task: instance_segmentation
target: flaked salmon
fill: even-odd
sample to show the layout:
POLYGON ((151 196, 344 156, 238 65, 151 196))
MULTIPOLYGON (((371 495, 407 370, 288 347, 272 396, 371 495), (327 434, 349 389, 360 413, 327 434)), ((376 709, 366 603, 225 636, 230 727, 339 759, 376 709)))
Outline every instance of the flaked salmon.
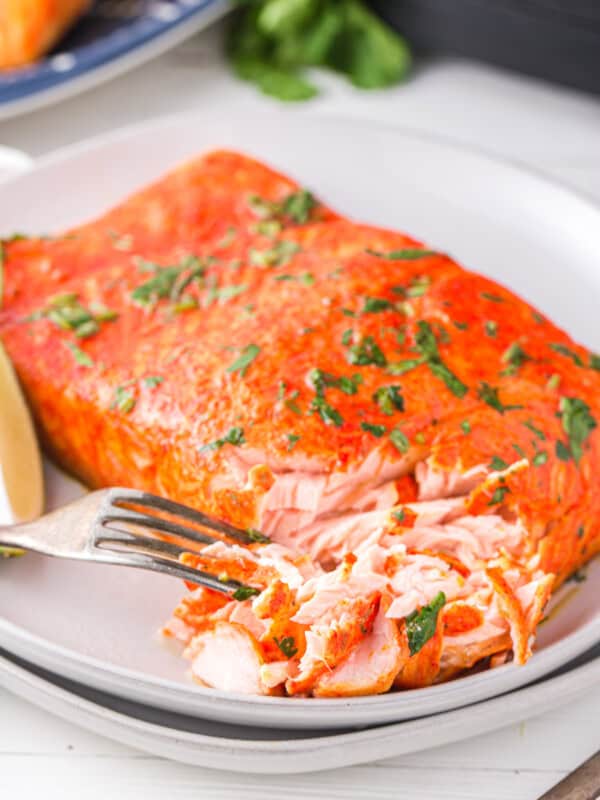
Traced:
POLYGON ((126 485, 162 494, 261 533, 249 549, 216 544, 185 556, 188 562, 251 585, 250 596, 235 600, 192 586, 164 631, 182 642, 196 680, 216 688, 247 693, 334 696, 367 694, 423 686, 459 675, 470 668, 529 659, 536 629, 552 590, 600 549, 600 496, 595 487, 599 459, 600 360, 506 288, 460 267, 453 259, 402 234, 343 219, 294 182, 243 155, 217 151, 188 164, 94 221, 54 238, 15 237, 2 243, 4 283, 0 335, 15 365, 50 453, 90 486, 126 485))

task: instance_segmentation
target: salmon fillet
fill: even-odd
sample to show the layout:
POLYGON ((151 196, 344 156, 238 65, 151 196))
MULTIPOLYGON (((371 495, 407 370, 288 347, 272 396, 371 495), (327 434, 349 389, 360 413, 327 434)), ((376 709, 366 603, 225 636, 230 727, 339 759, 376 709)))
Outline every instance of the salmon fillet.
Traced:
POLYGON ((17 67, 28 63, 42 56, 54 46, 76 20, 90 5, 90 0, 3 0, 0 4, 0 69, 17 67))
POLYGON ((92 488, 124 484, 169 497, 263 534, 249 549, 216 544, 184 557, 186 562, 249 583, 255 594, 239 601, 192 586, 164 631, 182 641, 197 681, 230 691, 331 696, 368 694, 429 685, 481 666, 529 659, 536 629, 551 591, 600 549, 600 497, 594 486, 599 464, 600 360, 510 291, 403 234, 345 220, 296 183, 244 155, 216 151, 182 167, 93 222, 51 238, 14 237, 3 242, 4 297, 0 313, 0 335, 21 379, 49 453, 92 488), (238 658, 245 669, 230 669, 238 658))

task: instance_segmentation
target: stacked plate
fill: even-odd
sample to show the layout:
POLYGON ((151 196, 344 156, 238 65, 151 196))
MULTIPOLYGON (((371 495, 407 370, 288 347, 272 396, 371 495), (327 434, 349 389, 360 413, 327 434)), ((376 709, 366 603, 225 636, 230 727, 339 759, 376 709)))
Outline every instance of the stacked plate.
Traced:
MULTIPOLYGON (((600 578, 600 563, 589 565, 587 581, 564 586, 539 632, 535 655, 524 668, 509 664, 438 686, 377 697, 314 699, 236 696, 195 686, 185 674, 185 662, 153 636, 181 596, 181 585, 169 578, 102 566, 67 563, 31 556, 0 564, 0 684, 44 707, 96 731, 141 748, 187 762, 242 771, 281 772, 323 769, 419 750, 502 726, 562 703, 600 681, 600 607, 594 585, 600 578)), ((598 348, 596 319, 600 282, 594 259, 600 248, 600 211, 585 199, 530 172, 419 134, 354 124, 349 138, 348 123, 286 114, 253 119, 205 114, 185 115, 151 123, 59 153, 0 185, 1 236, 19 230, 47 232, 69 227, 97 213, 183 159, 214 146, 233 147, 263 159, 318 190, 327 202, 349 215, 392 227, 405 228, 431 244, 444 243, 459 260, 512 286, 589 346, 598 348), (94 186, 84 194, 67 191, 54 203, 56 186, 94 186), (569 264, 570 280, 565 282, 564 265, 569 264)), ((78 485, 48 467, 48 506, 58 506, 83 490, 78 485)))

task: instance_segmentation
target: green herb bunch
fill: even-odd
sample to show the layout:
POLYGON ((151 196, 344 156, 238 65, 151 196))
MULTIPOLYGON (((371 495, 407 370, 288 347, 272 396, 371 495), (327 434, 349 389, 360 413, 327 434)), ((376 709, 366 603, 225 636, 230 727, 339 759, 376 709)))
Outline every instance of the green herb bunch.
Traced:
POLYGON ((228 54, 236 72, 241 78, 253 82, 265 93, 285 101, 309 100, 318 90, 304 75, 304 67, 325 67, 346 75, 355 86, 365 89, 382 88, 399 82, 408 74, 411 62, 410 50, 404 40, 365 6, 362 0, 236 0, 240 8, 235 16, 228 43, 228 54))

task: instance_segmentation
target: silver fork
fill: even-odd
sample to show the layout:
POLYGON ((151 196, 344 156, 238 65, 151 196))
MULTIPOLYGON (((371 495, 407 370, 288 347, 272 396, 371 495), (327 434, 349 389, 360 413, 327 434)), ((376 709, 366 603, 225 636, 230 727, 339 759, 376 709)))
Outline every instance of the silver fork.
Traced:
POLYGON ((234 580, 186 566, 178 560, 183 553, 198 552, 199 546, 229 539, 244 545, 269 540, 259 532, 242 530, 178 503, 147 493, 130 489, 112 488, 92 492, 71 504, 31 522, 10 526, 0 527, 0 546, 34 551, 49 556, 139 568, 168 574, 241 599, 259 592, 253 588, 234 580), (168 534, 178 541, 164 541, 157 534, 168 534), (204 530, 211 530, 220 533, 221 537, 212 536, 204 530), (158 516, 156 512, 162 512, 169 517, 158 516))

